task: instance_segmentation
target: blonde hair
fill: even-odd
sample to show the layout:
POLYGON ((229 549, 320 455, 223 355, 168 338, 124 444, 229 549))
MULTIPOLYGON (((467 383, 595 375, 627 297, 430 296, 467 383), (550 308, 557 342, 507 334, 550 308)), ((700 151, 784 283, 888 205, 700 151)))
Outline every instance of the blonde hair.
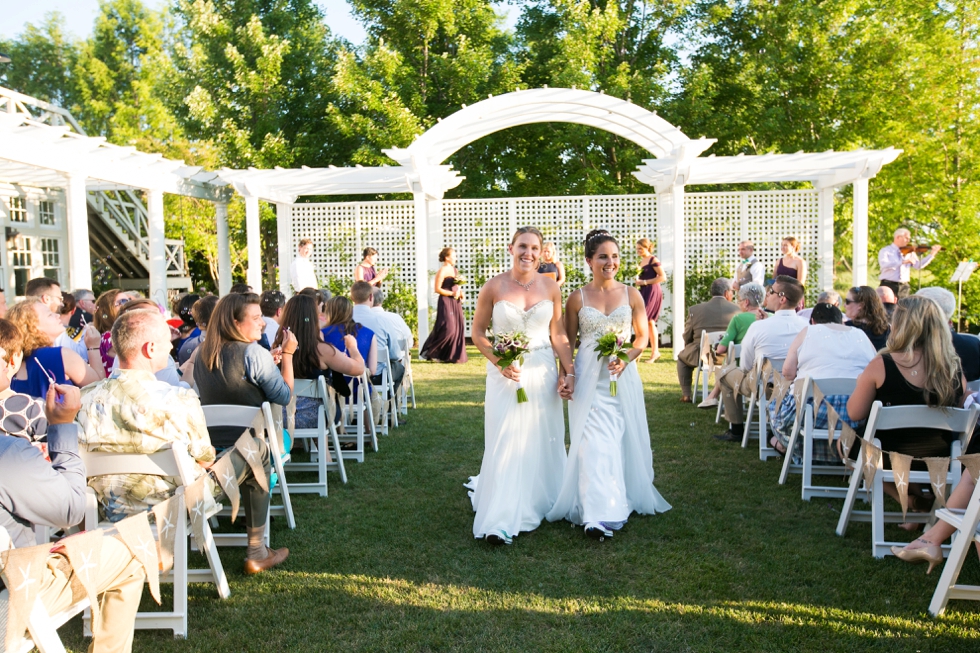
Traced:
POLYGON ((800 243, 794 236, 788 236, 784 238, 781 241, 790 244, 793 249, 795 253, 799 253, 800 249, 800 243))
POLYGON ((960 399, 962 388, 962 370, 960 360, 953 347, 950 329, 941 308, 932 300, 919 296, 910 296, 899 300, 893 315, 891 332, 887 340, 885 351, 889 353, 903 353, 912 361, 917 350, 921 353, 924 375, 921 386, 927 406, 955 406, 960 399))
POLYGON ((646 238, 641 238, 636 242, 636 246, 641 247, 649 255, 653 255, 654 251, 654 247, 653 243, 650 239, 646 238))
POLYGON ((36 349, 53 346, 53 341, 49 336, 41 331, 39 318, 34 308, 35 305, 45 305, 38 297, 29 297, 19 302, 9 309, 6 318, 20 329, 23 339, 23 351, 25 358, 30 356, 36 349))

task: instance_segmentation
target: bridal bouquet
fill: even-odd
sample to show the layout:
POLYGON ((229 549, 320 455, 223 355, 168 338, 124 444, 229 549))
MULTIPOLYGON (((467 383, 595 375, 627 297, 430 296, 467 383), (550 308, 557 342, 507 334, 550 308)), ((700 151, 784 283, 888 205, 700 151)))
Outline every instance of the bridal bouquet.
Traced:
MULTIPOLYGON (((491 333, 492 352, 498 357, 497 365, 503 370, 515 363, 519 369, 523 361, 524 354, 528 352, 528 340, 525 334, 518 332, 510 333, 491 333)), ((518 404, 528 402, 528 398, 525 390, 520 382, 518 382, 517 399, 518 404)))
MULTIPOLYGON (((617 358, 628 365, 630 361, 628 354, 629 349, 632 348, 632 342, 628 343, 621 337, 614 332, 608 332, 599 338, 596 343, 595 349, 597 353, 597 361, 605 357, 610 359, 617 358)), ((610 378, 610 396, 614 397, 617 396, 617 375, 611 373, 610 378)))

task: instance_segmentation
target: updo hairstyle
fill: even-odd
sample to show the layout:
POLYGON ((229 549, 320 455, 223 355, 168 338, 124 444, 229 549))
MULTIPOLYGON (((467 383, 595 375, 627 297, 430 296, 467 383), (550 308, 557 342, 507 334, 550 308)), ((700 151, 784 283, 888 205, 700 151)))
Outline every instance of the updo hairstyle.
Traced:
POLYGON ((611 242, 615 244, 619 247, 618 241, 605 229, 593 229, 586 237, 584 241, 585 259, 592 259, 596 251, 600 245, 606 242, 611 242))

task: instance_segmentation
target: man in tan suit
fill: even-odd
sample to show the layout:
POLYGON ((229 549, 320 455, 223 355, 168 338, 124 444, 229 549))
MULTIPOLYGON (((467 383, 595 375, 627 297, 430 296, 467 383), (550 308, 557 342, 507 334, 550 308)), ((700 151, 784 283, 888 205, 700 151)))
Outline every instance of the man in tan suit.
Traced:
POLYGON ((726 330, 730 321, 739 311, 738 306, 732 302, 733 295, 731 279, 719 278, 712 283, 710 291, 712 296, 710 300, 691 307, 685 325, 684 337, 685 347, 678 356, 677 364, 677 372, 682 394, 681 401, 687 403, 691 402, 693 372, 698 366, 700 355, 699 345, 702 331, 712 332, 726 330))

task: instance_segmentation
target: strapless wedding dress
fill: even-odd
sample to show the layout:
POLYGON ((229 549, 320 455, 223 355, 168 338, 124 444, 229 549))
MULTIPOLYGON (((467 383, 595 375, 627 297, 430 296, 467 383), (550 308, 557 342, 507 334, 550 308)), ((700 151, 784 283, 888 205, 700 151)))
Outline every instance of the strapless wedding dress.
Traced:
POLYGON ((618 380, 617 397, 610 396, 610 377, 607 357, 597 361, 596 342, 605 333, 614 332, 629 340, 632 314, 628 301, 608 315, 584 304, 578 313, 581 344, 575 359, 575 387, 573 399, 569 404, 570 444, 567 464, 559 497, 547 516, 549 522, 565 519, 573 523, 599 529, 607 536, 622 527, 631 513, 650 514, 668 511, 671 507, 655 488, 651 446, 641 381, 635 363, 629 363, 618 380))
POLYGON ((544 300, 524 310, 507 301, 498 301, 492 309, 492 329, 498 333, 521 331, 529 338, 531 351, 525 355, 521 373, 521 382, 528 396, 527 403, 517 404, 517 383, 504 377, 498 367, 488 361, 485 406, 485 450, 479 476, 471 479, 468 485, 475 515, 473 534, 478 539, 494 534, 508 543, 518 533, 535 529, 554 504, 561 486, 566 458, 562 402, 557 392, 558 371, 550 339, 550 325, 554 309, 553 301, 544 300))

